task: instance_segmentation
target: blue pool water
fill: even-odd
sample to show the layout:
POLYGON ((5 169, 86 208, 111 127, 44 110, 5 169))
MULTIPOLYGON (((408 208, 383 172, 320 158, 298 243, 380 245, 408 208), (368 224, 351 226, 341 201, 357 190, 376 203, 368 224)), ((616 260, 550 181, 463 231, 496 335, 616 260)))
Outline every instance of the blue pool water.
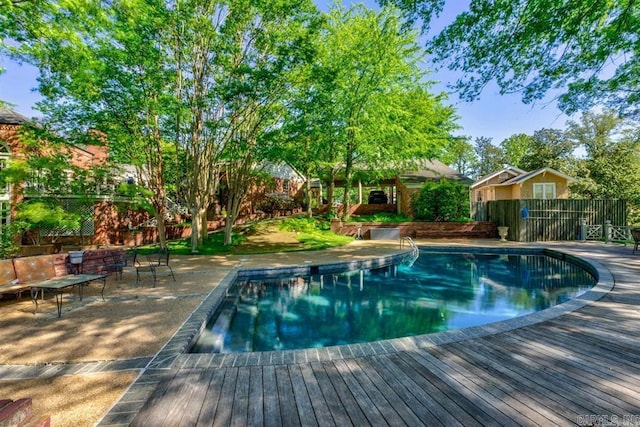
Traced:
POLYGON ((381 268, 315 276, 256 279, 236 283, 229 292, 229 297, 211 320, 191 351, 196 352, 238 352, 312 348, 372 341, 424 334, 491 323, 542 310, 566 301, 586 291, 595 285, 595 281, 589 273, 574 264, 554 258, 538 255, 505 255, 422 252, 413 265, 398 264, 381 268))

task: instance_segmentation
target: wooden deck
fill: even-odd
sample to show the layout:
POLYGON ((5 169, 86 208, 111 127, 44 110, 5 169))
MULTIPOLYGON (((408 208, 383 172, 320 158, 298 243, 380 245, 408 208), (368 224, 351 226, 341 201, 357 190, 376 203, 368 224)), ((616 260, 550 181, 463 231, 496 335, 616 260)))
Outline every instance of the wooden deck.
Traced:
POLYGON ((579 310, 545 322, 503 333, 427 348, 327 361, 253 366, 157 370, 161 380, 133 421, 134 426, 250 425, 285 426, 437 425, 456 426, 489 425, 640 425, 640 284, 640 257, 632 258, 629 247, 625 252, 603 253, 600 262, 609 268, 616 281, 615 289, 602 299, 579 310))

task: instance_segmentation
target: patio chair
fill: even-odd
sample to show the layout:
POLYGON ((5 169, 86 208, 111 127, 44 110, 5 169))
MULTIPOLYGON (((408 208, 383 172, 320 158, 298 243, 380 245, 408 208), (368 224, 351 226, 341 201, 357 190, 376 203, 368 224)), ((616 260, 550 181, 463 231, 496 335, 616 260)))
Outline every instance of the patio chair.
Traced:
POLYGON ((638 249, 638 247, 640 244, 640 228, 632 228, 631 227, 630 232, 634 241, 634 245, 633 254, 635 254, 638 249))
POLYGON ((164 249, 157 252, 157 253, 145 255, 144 258, 140 257, 137 258, 136 267, 136 286, 140 279, 140 272, 148 272, 152 274, 153 280, 153 285, 155 288, 157 277, 157 268, 164 267, 168 268, 175 283, 176 280, 172 268, 169 264, 170 253, 168 249, 164 249))
POLYGON ((115 273, 116 278, 122 279, 123 270, 125 267, 134 266, 136 265, 137 255, 137 250, 116 253, 103 258, 103 271, 109 274, 115 273))

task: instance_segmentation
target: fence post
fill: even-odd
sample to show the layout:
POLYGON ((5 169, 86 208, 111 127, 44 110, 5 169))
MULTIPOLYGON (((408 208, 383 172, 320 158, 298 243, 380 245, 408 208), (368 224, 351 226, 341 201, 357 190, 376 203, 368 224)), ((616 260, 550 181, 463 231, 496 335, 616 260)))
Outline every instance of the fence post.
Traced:
POLYGON ((587 229, 586 218, 581 218, 580 221, 581 221, 580 228, 580 241, 586 241, 587 229))
POLYGON ((611 222, 610 220, 606 220, 604 226, 604 234, 605 240, 608 244, 609 241, 611 241, 611 222))

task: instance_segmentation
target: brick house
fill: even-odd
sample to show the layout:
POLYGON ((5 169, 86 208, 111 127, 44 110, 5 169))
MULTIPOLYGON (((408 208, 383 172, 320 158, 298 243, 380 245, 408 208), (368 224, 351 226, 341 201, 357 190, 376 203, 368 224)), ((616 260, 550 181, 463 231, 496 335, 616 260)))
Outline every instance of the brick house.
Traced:
MULTIPOLYGON (((153 242, 158 236, 151 217, 147 212, 131 207, 131 199, 114 194, 115 187, 122 182, 134 182, 136 173, 132 165, 113 165, 116 174, 112 181, 97 184, 93 201, 80 207, 92 218, 83 222, 81 230, 70 230, 45 237, 44 242, 53 238, 60 244, 76 245, 80 244, 98 245, 121 244, 134 245, 153 242)), ((247 189, 247 195, 240 215, 254 218, 264 194, 275 194, 293 198, 298 194, 304 182, 303 177, 293 168, 284 162, 272 162, 261 167, 263 174, 271 177, 262 185, 247 189)), ((9 159, 23 157, 25 148, 21 142, 20 129, 31 120, 26 117, 9 109, 0 107, 0 169, 5 168, 9 159)), ((46 179, 41 183, 36 179, 14 188, 7 187, 0 190, 0 230, 9 224, 18 204, 46 190, 46 179)), ((108 165, 109 159, 108 147, 106 143, 102 145, 77 146, 69 144, 62 148, 74 166, 87 169, 92 167, 108 165)), ((166 232, 169 238, 187 237, 184 233, 189 231, 183 227, 169 227, 166 232)), ((210 222, 210 228, 215 229, 224 225, 218 220, 210 222)), ((74 197, 69 197, 64 203, 74 203, 74 197)), ((183 208, 175 211, 185 213, 183 208)), ((170 201, 171 205, 180 207, 170 201)), ((170 205, 170 212, 174 210, 170 205)))
MULTIPOLYGON (((96 186, 96 192, 93 203, 83 203, 79 208, 92 218, 84 221, 80 230, 59 231, 54 235, 44 235, 43 242, 52 241, 53 236, 59 243, 74 244, 83 243, 97 245, 115 243, 117 230, 121 229, 119 215, 113 201, 113 183, 105 183, 96 186), (82 243, 79 239, 78 235, 87 237, 82 243)), ((9 160, 24 158, 26 148, 22 142, 21 135, 21 130, 24 125, 31 121, 26 117, 7 108, 0 108, 0 168, 4 168, 9 160)), ((0 193, 0 226, 6 227, 16 212, 16 208, 20 203, 36 196, 41 196, 43 191, 47 191, 47 182, 46 177, 35 176, 32 180, 17 185, 4 187, 0 193)), ((55 148, 69 158, 72 165, 80 168, 87 169, 98 166, 105 166, 108 162, 108 149, 106 145, 92 145, 82 146, 69 144, 62 147, 55 148)), ((79 202, 73 197, 63 197, 60 202, 64 205, 79 202)), ((23 244, 29 244, 29 239, 23 235, 23 244)))

